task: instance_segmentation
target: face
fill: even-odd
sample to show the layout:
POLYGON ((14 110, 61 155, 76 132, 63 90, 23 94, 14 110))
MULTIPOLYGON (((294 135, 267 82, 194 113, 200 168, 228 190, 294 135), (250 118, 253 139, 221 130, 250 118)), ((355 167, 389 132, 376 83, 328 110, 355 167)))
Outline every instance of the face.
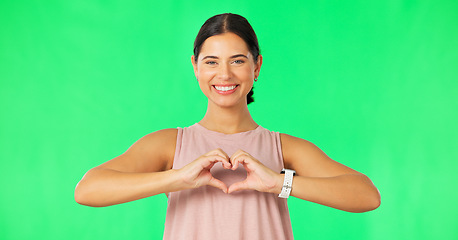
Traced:
POLYGON ((258 60, 256 63, 253 56, 250 52, 247 45, 242 38, 233 33, 223 33, 225 34, 216 35, 206 39, 202 46, 196 63, 193 55, 192 60, 195 74, 199 82, 200 87, 202 91, 207 97, 210 103, 225 107, 247 104, 246 97, 253 85, 254 79, 258 77, 262 61, 262 56, 258 56, 258 60))

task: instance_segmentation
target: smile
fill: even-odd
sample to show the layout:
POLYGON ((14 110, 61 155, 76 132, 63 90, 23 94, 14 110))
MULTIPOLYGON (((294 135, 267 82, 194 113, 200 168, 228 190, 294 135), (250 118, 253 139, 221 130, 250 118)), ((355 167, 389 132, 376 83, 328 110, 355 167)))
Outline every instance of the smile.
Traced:
POLYGON ((225 92, 228 91, 235 89, 238 85, 226 86, 218 86, 214 85, 214 87, 216 90, 225 92))

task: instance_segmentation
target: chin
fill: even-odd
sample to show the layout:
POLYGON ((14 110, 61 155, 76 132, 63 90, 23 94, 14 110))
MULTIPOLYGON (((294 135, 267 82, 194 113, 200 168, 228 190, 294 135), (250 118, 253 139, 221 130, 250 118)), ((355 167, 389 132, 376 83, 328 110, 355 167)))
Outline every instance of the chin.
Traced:
POLYGON ((242 102, 244 101, 225 100, 218 99, 220 100, 218 102, 218 100, 216 101, 210 100, 213 104, 219 107, 224 108, 230 108, 235 107, 246 106, 247 104, 247 102, 246 101, 242 102))

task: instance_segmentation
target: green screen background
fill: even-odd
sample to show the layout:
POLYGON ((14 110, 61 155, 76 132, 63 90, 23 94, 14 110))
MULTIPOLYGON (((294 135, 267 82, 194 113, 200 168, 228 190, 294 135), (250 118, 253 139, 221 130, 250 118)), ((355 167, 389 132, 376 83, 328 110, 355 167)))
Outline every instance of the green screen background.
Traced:
POLYGON ((140 137, 159 129, 189 126, 201 119, 206 111, 206 99, 197 85, 190 62, 194 37, 205 20, 218 13, 231 12, 243 15, 251 22, 259 38, 264 62, 259 80, 255 85, 255 103, 249 105, 254 119, 265 128, 286 133, 312 141, 334 159, 368 175, 379 189, 382 196, 382 206, 373 212, 353 214, 293 198, 289 202, 295 239, 458 239, 457 177, 458 57, 458 1, 198 1, 73 1, 1 0, 0 5, 0 97, 1 117, 0 140, 0 239, 162 239, 167 201, 164 194, 133 202, 104 208, 92 208, 79 205, 73 199, 74 187, 86 171, 122 153, 140 137))

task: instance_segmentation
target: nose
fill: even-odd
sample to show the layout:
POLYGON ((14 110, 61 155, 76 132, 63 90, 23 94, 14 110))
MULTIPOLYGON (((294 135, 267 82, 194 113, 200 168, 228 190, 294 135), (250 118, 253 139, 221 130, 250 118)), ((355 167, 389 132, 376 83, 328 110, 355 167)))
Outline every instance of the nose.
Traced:
POLYGON ((232 77, 231 69, 229 64, 221 64, 219 69, 218 76, 220 80, 226 81, 231 79, 232 77))

